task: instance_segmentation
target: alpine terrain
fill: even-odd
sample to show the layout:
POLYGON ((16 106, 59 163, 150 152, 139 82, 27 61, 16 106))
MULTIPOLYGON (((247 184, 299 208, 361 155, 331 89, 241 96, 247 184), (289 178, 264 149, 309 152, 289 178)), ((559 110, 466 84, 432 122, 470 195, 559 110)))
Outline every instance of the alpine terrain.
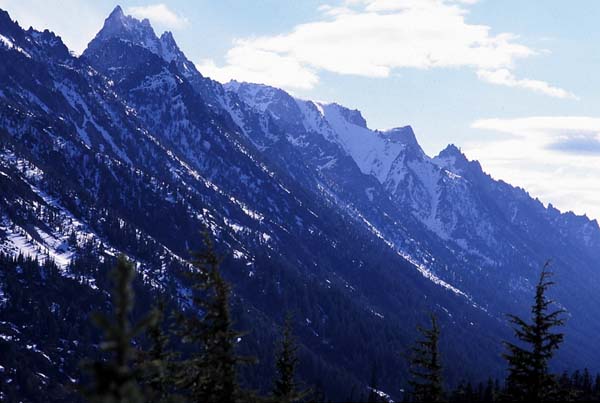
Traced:
POLYGON ((237 340, 239 352, 259 358, 257 365, 241 370, 242 382, 257 390, 269 390, 274 369, 273 348, 286 312, 293 312, 299 349, 299 379, 337 402, 367 394, 376 368, 378 390, 401 400, 408 370, 404 355, 418 336, 416 328, 435 313, 441 330, 440 346, 447 384, 505 376, 502 341, 513 336, 505 313, 527 315, 542 264, 551 258, 556 284, 550 294, 567 313, 565 341, 552 365, 561 370, 581 368, 600 371, 600 353, 594 336, 600 335, 600 318, 592 307, 600 306, 600 228, 597 222, 541 203, 524 190, 493 178, 452 144, 432 158, 422 150, 410 125, 384 131, 370 129, 359 110, 297 98, 276 87, 233 81, 223 85, 203 75, 181 51, 170 31, 157 36, 148 20, 136 20, 117 6, 81 56, 74 55, 54 32, 23 28, 0 10, 0 378, 2 396, 37 400, 68 400, 74 385, 87 376, 79 363, 86 357, 99 355, 100 332, 89 321, 91 313, 109 309, 109 270, 121 252, 136 263, 136 312, 143 313, 161 296, 177 309, 190 310, 186 260, 202 243, 201 233, 208 230, 222 259, 223 274, 232 287, 231 306, 235 329, 244 332, 237 340))

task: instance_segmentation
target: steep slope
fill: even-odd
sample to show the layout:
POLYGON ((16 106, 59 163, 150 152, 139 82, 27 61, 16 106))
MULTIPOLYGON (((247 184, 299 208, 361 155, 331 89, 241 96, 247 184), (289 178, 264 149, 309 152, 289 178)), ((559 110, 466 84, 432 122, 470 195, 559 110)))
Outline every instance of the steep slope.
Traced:
MULTIPOLYGON (((339 136, 321 116, 319 106, 311 102, 295 100, 284 91, 262 85, 232 82, 226 85, 227 96, 237 95, 246 105, 231 101, 225 103, 249 140, 255 144, 278 165, 284 170, 300 180, 304 188, 318 197, 323 197, 351 220, 385 242, 388 247, 413 263, 415 268, 424 276, 460 295, 466 295, 450 283, 439 279, 429 268, 432 257, 421 245, 422 240, 413 234, 420 234, 429 237, 418 220, 404 216, 401 221, 402 213, 385 188, 371 174, 362 172, 360 166, 339 142, 339 136)), ((360 149, 360 136, 357 136, 356 148, 360 149)), ((438 252, 446 247, 439 244, 438 252)))
MULTIPOLYGON (((54 33, 22 30, 5 12, 1 12, 0 117, 0 248, 9 255, 28 254, 43 260, 48 257, 59 263, 61 275, 102 294, 108 285, 94 264, 73 266, 73 260, 85 256, 103 261, 122 251, 138 262, 146 287, 157 289, 185 306, 186 284, 179 274, 188 249, 198 245, 198 231, 209 228, 226 257, 224 271, 234 286, 241 323, 251 323, 258 339, 245 338, 241 347, 261 356, 261 367, 246 376, 257 387, 269 387, 270 353, 258 340, 269 345, 286 309, 294 310, 301 321, 299 332, 303 347, 303 378, 312 383, 323 377, 330 379, 327 392, 339 401, 347 397, 348 384, 366 385, 371 373, 367 361, 381 362, 381 386, 392 394, 400 394, 396 375, 406 370, 402 358, 389 351, 402 351, 415 336, 414 328, 431 310, 438 313, 449 330, 445 348, 456 363, 462 352, 453 347, 461 340, 476 340, 469 327, 477 326, 492 334, 501 334, 505 329, 460 292, 427 273, 397 253, 366 218, 360 218, 352 208, 341 209, 339 196, 346 192, 361 194, 359 202, 365 205, 383 191, 371 177, 360 173, 351 158, 325 176, 314 175, 315 160, 305 161, 308 152, 297 153, 293 141, 276 141, 276 146, 247 137, 251 132, 272 140, 279 134, 264 129, 277 127, 269 114, 257 112, 233 93, 195 71, 167 33, 158 39, 149 24, 126 16, 117 7, 81 58, 74 58, 54 33), (350 185, 353 180, 377 189, 367 192, 350 185), (254 127, 244 127, 233 106, 254 127), (272 154, 280 146, 287 154, 272 154), (350 182, 330 192, 346 179, 350 182)), ((493 355, 484 353, 497 349, 493 339, 477 344, 479 367, 491 373, 499 367, 493 355)), ((321 145, 342 154, 339 146, 325 140, 321 145)), ((14 313, 16 301, 8 300, 3 308, 14 313)), ((407 235, 399 225, 398 238, 407 235)), ((386 218, 387 225, 392 229, 394 221, 386 218)), ((48 315, 59 321, 59 312, 48 315)), ((12 288, 2 295, 15 295, 12 288)), ((453 370, 448 379, 459 376, 453 370)))
MULTIPOLYGON (((561 357, 571 365, 581 359, 588 366, 595 361, 584 354, 582 344, 591 339, 600 324, 595 320, 590 320, 589 301, 597 302, 599 237, 600 229, 597 222, 569 213, 563 214, 551 206, 545 207, 522 190, 486 175, 478 162, 468 160, 457 147, 450 145, 435 158, 428 157, 420 147, 411 128, 407 126, 383 132, 369 129, 360 112, 335 104, 327 104, 295 99, 298 108, 293 108, 291 96, 286 99, 283 91, 262 85, 233 82, 224 86, 239 96, 255 111, 271 115, 273 123, 296 148, 296 153, 312 167, 314 175, 329 177, 327 192, 334 195, 341 209, 352 205, 354 216, 369 217, 367 225, 394 249, 414 262, 437 279, 467 295, 470 300, 500 320, 505 312, 525 313, 539 267, 548 259, 552 259, 561 287, 556 290, 556 296, 569 311, 572 317, 567 326, 569 336, 561 357), (348 156, 354 165, 342 178, 330 174, 345 161, 348 165, 348 156), (361 193, 370 195, 368 204, 359 202, 361 193), (366 187, 367 180, 357 181, 362 175, 371 178, 371 187, 366 187), (312 163, 316 156, 327 164, 312 163), (386 219, 395 224, 386 226, 386 219)), ((277 133, 276 129, 268 127, 270 133, 277 133)))
MULTIPOLYGON (((147 20, 135 20, 116 7, 80 59, 71 55, 58 36, 48 31, 24 30, 0 11, 0 250, 10 256, 25 254, 56 261, 66 290, 78 289, 94 302, 107 288, 104 272, 93 260, 106 261, 121 251, 138 261, 146 290, 163 292, 184 307, 188 289, 180 273, 189 249, 198 244, 198 231, 210 229, 225 257, 224 270, 234 287, 236 316, 257 336, 245 338, 239 347, 259 356, 262 364, 244 374, 255 387, 268 387, 272 368, 269 348, 285 310, 296 311, 302 350, 302 377, 311 383, 326 377, 329 396, 340 401, 347 398, 349 384, 366 385, 371 375, 371 363, 377 363, 381 389, 399 398, 406 369, 401 353, 415 337, 414 327, 434 311, 443 325, 442 349, 448 366, 448 382, 469 378, 475 380, 502 373, 500 340, 510 334, 503 317, 505 312, 526 313, 538 267, 548 258, 553 258, 559 284, 554 295, 570 313, 565 347, 556 366, 597 368, 600 356, 592 344, 600 322, 590 307, 598 303, 600 232, 597 222, 544 206, 525 192, 488 176, 477 161, 470 161, 453 145, 432 159, 424 153, 409 125, 383 132, 370 129, 360 112, 337 105, 295 99, 282 90, 262 85, 232 82, 224 86, 201 75, 178 47, 170 33, 157 36, 147 20)), ((0 309, 14 319, 2 325, 13 330, 18 312, 16 284, 39 284, 44 278, 0 275, 0 309)), ((24 350, 15 338, 0 343, 12 343, 11 352, 24 350)), ((20 264, 5 260, 3 270, 14 270, 20 264)), ((47 314, 59 320, 60 311, 47 314)))

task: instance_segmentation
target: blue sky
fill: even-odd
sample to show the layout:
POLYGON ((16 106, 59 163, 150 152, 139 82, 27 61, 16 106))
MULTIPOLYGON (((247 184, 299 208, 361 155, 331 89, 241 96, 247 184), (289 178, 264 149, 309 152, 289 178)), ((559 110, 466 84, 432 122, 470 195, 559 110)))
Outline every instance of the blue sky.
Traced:
MULTIPOLYGON (((600 75, 599 28, 600 2, 589 0, 560 1, 470 0, 256 0, 118 2, 128 14, 149 18, 158 33, 170 29, 184 52, 204 74, 224 82, 231 78, 263 82, 281 87, 302 98, 336 102, 361 110, 372 129, 412 124, 423 147, 432 156, 450 142, 460 146, 470 159, 479 159, 486 170, 494 176, 525 188, 533 195, 562 209, 600 218, 600 75)), ((115 1, 0 0, 0 6, 26 27, 48 28, 59 34, 70 48, 80 53, 115 6, 115 1)))

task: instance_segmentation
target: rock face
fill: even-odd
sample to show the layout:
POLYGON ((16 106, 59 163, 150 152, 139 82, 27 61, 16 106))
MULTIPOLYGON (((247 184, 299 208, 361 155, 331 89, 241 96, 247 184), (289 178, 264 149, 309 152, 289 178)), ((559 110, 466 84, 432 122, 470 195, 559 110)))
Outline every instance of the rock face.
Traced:
MULTIPOLYGON (((433 159, 423 152, 410 125, 383 132, 370 129, 360 112, 338 105, 296 99, 280 89, 254 84, 233 82, 223 85, 202 76, 178 47, 170 32, 157 37, 148 21, 126 16, 117 6, 81 57, 74 57, 54 33, 21 29, 4 11, 0 15, 0 248, 7 255, 27 254, 55 259, 65 278, 81 280, 83 292, 99 295, 103 290, 94 273, 73 274, 70 263, 86 252, 100 259, 123 251, 138 262, 148 287, 170 292, 171 297, 186 298, 186 287, 173 272, 190 247, 198 244, 198 230, 209 229, 225 255, 225 272, 234 286, 236 305, 261 339, 271 340, 285 308, 296 312, 305 365, 301 375, 309 383, 327 376, 330 396, 344 400, 349 382, 364 386, 369 380, 372 362, 381 363, 381 388, 391 395, 401 397, 398 377, 407 371, 400 354, 415 337, 414 327, 434 311, 440 318, 444 333, 443 351, 450 383, 462 378, 478 379, 502 374, 500 339, 510 336, 503 313, 526 313, 540 265, 553 258, 557 284, 553 296, 570 312, 566 342, 555 365, 599 369, 600 353, 594 346, 600 323, 594 307, 600 282, 600 230, 597 222, 545 206, 522 190, 493 179, 452 144, 433 159)), ((11 291, 0 276, 0 309, 9 309, 11 291)), ((269 357, 261 357, 261 369, 252 380, 265 387, 256 377, 269 373, 269 357)), ((240 345, 254 353, 265 350, 245 340, 240 345)), ((66 367, 57 377, 75 369, 66 367)))

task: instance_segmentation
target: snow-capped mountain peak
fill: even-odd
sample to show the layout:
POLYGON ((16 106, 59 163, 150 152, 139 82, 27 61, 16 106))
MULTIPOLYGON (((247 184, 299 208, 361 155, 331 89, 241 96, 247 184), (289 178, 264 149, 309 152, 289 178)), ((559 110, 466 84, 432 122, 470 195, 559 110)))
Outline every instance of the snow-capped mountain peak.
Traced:
POLYGON ((115 39, 145 48, 169 62, 180 56, 181 52, 177 46, 170 32, 164 32, 160 38, 158 38, 148 19, 139 20, 132 16, 125 15, 121 7, 117 6, 105 20, 102 28, 88 46, 84 54, 94 51, 100 47, 102 43, 115 39))
POLYGON ((273 109, 277 109, 279 105, 280 107, 285 105, 288 109, 292 104, 295 104, 294 100, 291 96, 281 89, 262 84, 258 84, 243 82, 233 80, 223 85, 227 91, 234 92, 251 107, 260 112, 270 111, 273 116, 277 118, 279 117, 273 109))
POLYGON ((112 30, 113 32, 117 30, 122 26, 124 27, 128 26, 128 19, 125 15, 120 5, 117 5, 105 20, 103 31, 108 34, 112 30))
POLYGON ((469 161, 467 161, 466 157, 457 146, 453 144, 450 144, 443 150, 434 158, 434 162, 441 167, 448 169, 460 168, 460 166, 469 161))
POLYGON ((415 158, 421 158, 426 157, 425 153, 422 149, 417 139, 412 127, 410 125, 406 126, 400 127, 390 129, 383 132, 384 134, 391 142, 404 145, 406 150, 410 150, 415 158))
POLYGON ((381 184, 385 183, 389 178, 399 158, 403 159, 424 158, 425 156, 414 135, 412 128, 408 127, 399 128, 384 132, 368 129, 365 120, 359 112, 346 108, 334 103, 330 104, 315 103, 316 107, 326 122, 326 126, 336 134, 327 136, 327 138, 337 141, 354 160, 363 173, 376 177, 381 184))
POLYGON ((418 145, 416 137, 414 132, 411 126, 407 125, 408 126, 394 128, 386 131, 390 139, 400 142, 405 143, 416 144, 418 145))
POLYGON ((435 157, 432 161, 442 168, 453 172, 460 175, 464 175, 468 173, 479 175, 483 175, 483 169, 478 161, 470 161, 462 151, 455 144, 450 144, 435 157))
POLYGON ((119 60, 127 67, 129 59, 140 62, 144 58, 128 50, 134 48, 146 50, 168 63, 175 63, 181 74, 195 84, 202 79, 202 75, 198 72, 193 63, 189 61, 179 48, 171 32, 166 31, 158 38, 148 19, 139 20, 132 16, 126 15, 118 5, 106 19, 102 28, 84 51, 83 56, 90 61, 94 60, 96 67, 104 67, 109 68, 119 60))
POLYGON ((131 16, 125 15, 121 7, 117 6, 105 20, 103 27, 98 33, 92 42, 108 40, 108 39, 115 38, 143 45, 157 54, 160 48, 159 41, 148 19, 139 20, 131 16))
POLYGON ((399 167, 399 160, 429 160, 418 143, 412 127, 408 126, 400 127, 385 131, 371 130, 359 109, 351 109, 336 103, 328 103, 295 99, 283 90, 265 85, 232 81, 223 86, 227 91, 236 93, 250 107, 261 113, 269 113, 289 133, 294 133, 301 128, 305 131, 319 134, 324 139, 340 147, 351 157, 362 172, 375 177, 380 183, 384 184, 395 177, 405 174, 396 172, 399 167))
POLYGON ((330 109, 335 109, 339 115, 343 117, 348 123, 367 129, 367 123, 359 110, 355 109, 351 109, 336 103, 331 103, 326 106, 330 109))
POLYGON ((175 41, 173 36, 170 31, 166 31, 160 36, 159 40, 161 44, 162 56, 166 61, 172 61, 182 56, 182 53, 175 41))

